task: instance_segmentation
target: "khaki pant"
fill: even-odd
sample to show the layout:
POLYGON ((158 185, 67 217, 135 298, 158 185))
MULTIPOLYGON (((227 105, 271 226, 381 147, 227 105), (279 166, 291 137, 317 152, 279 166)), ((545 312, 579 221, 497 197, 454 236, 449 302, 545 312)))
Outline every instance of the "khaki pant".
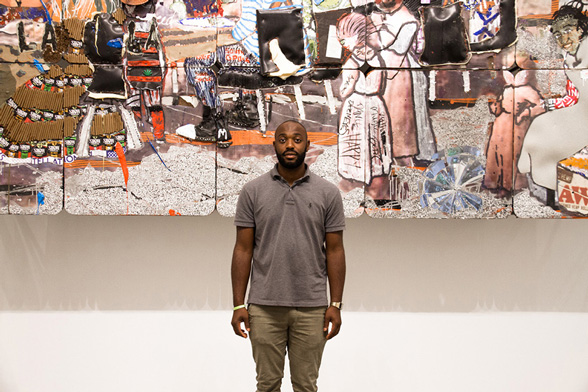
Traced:
POLYGON ((286 351, 288 351, 292 385, 294 392, 316 392, 318 375, 323 351, 326 341, 326 335, 323 331, 326 307, 301 308, 253 305, 249 306, 250 329, 250 336, 257 374, 257 392, 279 392, 283 376, 286 351))

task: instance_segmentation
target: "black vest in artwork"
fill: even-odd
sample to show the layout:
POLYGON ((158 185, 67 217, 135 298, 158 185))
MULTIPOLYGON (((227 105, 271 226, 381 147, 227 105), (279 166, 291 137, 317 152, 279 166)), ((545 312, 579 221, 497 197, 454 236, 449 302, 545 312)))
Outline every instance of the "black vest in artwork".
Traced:
POLYGON ((464 64, 468 62, 471 57, 464 20, 461 16, 461 3, 457 3, 445 7, 431 6, 421 8, 420 11, 425 43, 424 48, 419 60, 421 64, 426 65, 457 64, 464 64))
POLYGON ((122 53, 124 38, 124 32, 121 24, 116 20, 112 14, 106 13, 100 13, 95 15, 92 19, 86 22, 84 29, 84 49, 86 55, 95 68, 92 84, 88 88, 89 91, 95 93, 105 93, 124 94, 125 90, 123 77, 122 60, 122 53))

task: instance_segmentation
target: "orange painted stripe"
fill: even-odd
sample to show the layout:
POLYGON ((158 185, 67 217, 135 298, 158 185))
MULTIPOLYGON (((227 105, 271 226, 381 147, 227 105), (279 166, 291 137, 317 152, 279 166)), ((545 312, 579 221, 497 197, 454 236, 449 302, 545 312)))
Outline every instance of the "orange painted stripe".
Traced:
MULTIPOLYGON (((274 132, 267 132, 265 137, 258 130, 231 130, 232 142, 232 146, 241 145, 271 145, 274 139, 274 132)), ((326 132, 309 132, 308 135, 312 144, 329 146, 337 144, 337 134, 326 132)), ((192 141, 183 137, 173 134, 166 134, 166 142, 171 143, 181 143, 197 145, 206 145, 212 142, 206 142, 192 141)), ((153 138, 152 133, 142 133, 142 141, 152 140, 153 138)))
POLYGON ((535 15, 530 15, 522 16, 519 18, 523 20, 540 19, 551 20, 552 16, 551 14, 537 14, 535 15))
MULTIPOLYGON (((436 98, 437 101, 448 101, 453 104, 454 103, 458 103, 475 104, 479 98, 436 98)), ((488 102, 494 102, 497 100, 489 97, 488 102)))
POLYGON ((133 76, 127 75, 127 80, 133 82, 161 82, 162 78, 159 76, 133 76))
POLYGON ((130 60, 132 61, 127 61, 127 65, 130 66, 142 66, 151 67, 155 66, 156 67, 160 67, 160 63, 159 60, 130 60))
MULTIPOLYGON (((95 168, 102 168, 121 167, 119 162, 117 158, 106 158, 103 160, 81 159, 77 159, 73 162, 69 163, 65 163, 64 166, 66 169, 70 169, 83 168, 89 165, 95 168)), ((127 161, 127 166, 139 166, 140 162, 127 161)))
POLYGON ((408 166, 408 168, 418 170, 423 172, 427 169, 426 167, 422 167, 408 166))

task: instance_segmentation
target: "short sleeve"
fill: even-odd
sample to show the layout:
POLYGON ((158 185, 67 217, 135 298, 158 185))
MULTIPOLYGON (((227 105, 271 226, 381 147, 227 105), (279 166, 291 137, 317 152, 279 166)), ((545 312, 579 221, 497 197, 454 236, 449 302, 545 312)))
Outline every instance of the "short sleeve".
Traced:
POLYGON ((241 227, 255 227, 254 208, 251 193, 250 187, 246 185, 242 190, 239 196, 237 204, 236 212, 234 220, 234 225, 241 227))
POLYGON ((345 229, 345 219, 343 205, 341 196, 339 190, 335 187, 332 192, 329 192, 330 198, 330 202, 327 211, 325 219, 325 232, 332 232, 341 231, 345 229))

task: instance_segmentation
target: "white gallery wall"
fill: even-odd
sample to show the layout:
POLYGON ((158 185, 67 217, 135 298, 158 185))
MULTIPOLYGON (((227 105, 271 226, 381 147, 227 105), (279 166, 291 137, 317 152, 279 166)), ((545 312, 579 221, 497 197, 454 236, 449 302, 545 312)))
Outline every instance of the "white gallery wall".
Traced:
MULTIPOLYGON (((525 220, 512 218, 498 221, 381 220, 364 217, 347 220, 345 239, 348 267, 342 334, 327 344, 319 381, 320 391, 471 392, 588 392, 588 244, 585 220, 525 220)), ((255 374, 248 341, 234 336, 229 323, 232 307, 229 272, 234 235, 233 221, 215 214, 205 217, 79 217, 62 213, 56 216, 0 216, 0 392, 120 392, 255 391, 255 374)), ((283 391, 292 391, 286 380, 283 391)))

